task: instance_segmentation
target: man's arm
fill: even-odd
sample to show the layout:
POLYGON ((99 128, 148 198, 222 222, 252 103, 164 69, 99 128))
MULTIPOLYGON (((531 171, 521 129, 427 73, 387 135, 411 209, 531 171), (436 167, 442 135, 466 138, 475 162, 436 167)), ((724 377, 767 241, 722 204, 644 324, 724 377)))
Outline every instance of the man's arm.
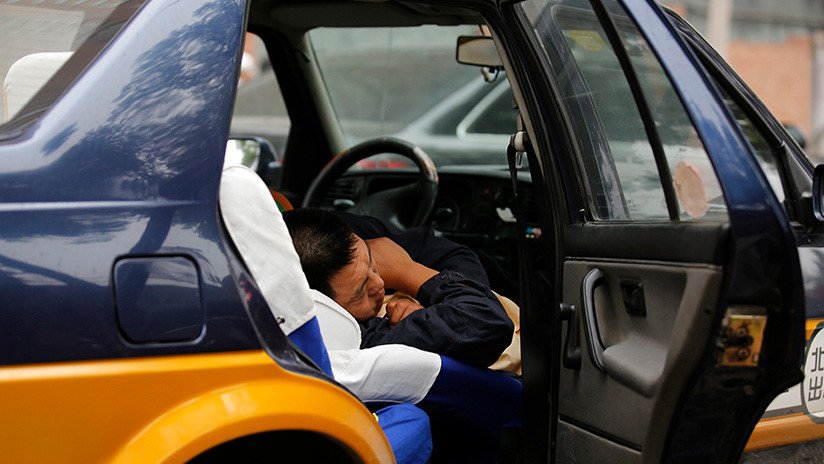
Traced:
POLYGON ((442 237, 437 237, 431 227, 420 227, 406 230, 399 233, 393 233, 379 219, 368 216, 361 216, 345 212, 334 212, 349 225, 358 236, 365 240, 382 237, 389 237, 406 251, 414 261, 437 271, 450 270, 459 272, 468 278, 486 286, 490 286, 489 279, 477 255, 469 248, 442 237))
POLYGON ((511 341, 514 328, 503 307, 488 288, 467 279, 457 272, 447 271, 441 272, 427 280, 417 292, 417 299, 427 308, 413 312, 393 326, 387 318, 372 318, 362 323, 362 348, 394 343, 407 345, 448 356, 481 367, 493 364, 511 341))
POLYGON ((373 318, 362 324, 362 348, 392 343, 403 344, 449 356, 473 364, 484 367, 492 364, 511 341, 513 325, 501 304, 487 286, 467 278, 455 271, 445 270, 440 272, 413 261, 403 248, 387 238, 368 240, 373 259, 379 272, 387 287, 415 296, 426 308, 410 312, 405 318, 393 325, 397 318, 373 318))
POLYGON ((423 284, 439 272, 413 260, 406 250, 387 237, 366 240, 370 251, 370 255, 380 276, 383 280, 386 288, 394 289, 410 295, 416 295, 423 284))
POLYGON ((432 228, 423 227, 408 230, 391 236, 392 239, 408 252, 414 261, 439 271, 448 270, 459 272, 465 277, 488 287, 490 283, 486 272, 476 254, 469 248, 442 237, 436 236, 432 228))

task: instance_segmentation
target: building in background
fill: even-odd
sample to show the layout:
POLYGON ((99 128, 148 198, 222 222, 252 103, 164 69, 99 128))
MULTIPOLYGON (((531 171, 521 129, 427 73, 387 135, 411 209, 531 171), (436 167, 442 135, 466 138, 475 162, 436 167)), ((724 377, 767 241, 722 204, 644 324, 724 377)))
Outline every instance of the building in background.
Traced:
POLYGON ((668 0, 664 3, 682 15, 704 35, 781 121, 798 129, 807 141, 806 151, 814 163, 824 162, 824 0, 784 0, 780 2, 772 0, 668 0))

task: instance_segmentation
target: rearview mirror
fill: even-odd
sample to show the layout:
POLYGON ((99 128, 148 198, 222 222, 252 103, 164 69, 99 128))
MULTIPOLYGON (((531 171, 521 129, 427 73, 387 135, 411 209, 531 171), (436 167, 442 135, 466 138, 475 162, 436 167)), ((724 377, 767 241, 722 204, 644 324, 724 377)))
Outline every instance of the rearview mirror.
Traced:
POLYGON ((470 65, 501 69, 503 65, 492 38, 488 36, 459 36, 457 42, 456 55, 456 59, 459 63, 470 65))

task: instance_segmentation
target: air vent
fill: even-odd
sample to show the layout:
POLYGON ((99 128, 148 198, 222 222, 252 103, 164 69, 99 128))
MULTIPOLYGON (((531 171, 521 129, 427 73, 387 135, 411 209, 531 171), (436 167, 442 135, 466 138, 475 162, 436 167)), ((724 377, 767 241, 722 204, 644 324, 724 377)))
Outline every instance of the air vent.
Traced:
POLYGON ((321 201, 320 206, 324 208, 332 208, 335 200, 340 199, 357 200, 359 187, 358 178, 339 178, 328 190, 321 201))

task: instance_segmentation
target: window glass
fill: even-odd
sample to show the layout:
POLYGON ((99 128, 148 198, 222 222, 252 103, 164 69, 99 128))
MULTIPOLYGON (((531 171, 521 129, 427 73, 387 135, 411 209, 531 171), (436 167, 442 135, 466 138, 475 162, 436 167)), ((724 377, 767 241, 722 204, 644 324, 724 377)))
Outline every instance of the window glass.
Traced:
POLYGON ((730 110, 737 121, 759 165, 762 170, 779 202, 783 202, 785 198, 785 192, 782 183, 778 162, 767 140, 749 118, 742 108, 724 90, 722 86, 717 86, 720 90, 725 103, 730 110))
POLYGON ((514 97, 508 82, 504 81, 478 104, 467 116, 458 127, 459 134, 468 135, 475 135, 496 134, 511 135, 512 130, 516 125, 516 115, 513 109, 513 103, 514 97))
MULTIPOLYGON (((309 35, 332 104, 348 144, 353 145, 364 140, 381 136, 393 136, 412 142, 425 150, 437 165, 493 164, 505 165, 508 140, 515 129, 515 113, 510 102, 500 111, 499 101, 512 100, 504 73, 500 73, 493 82, 486 82, 479 68, 460 64, 455 59, 457 38, 461 35, 478 35, 480 31, 477 25, 455 26, 427 25, 416 27, 352 28, 321 28, 311 31, 309 35)), ((406 161, 389 157, 383 162, 361 163, 366 167, 401 167, 406 161)))
POLYGON ((659 62, 640 33, 626 17, 618 23, 623 45, 627 50, 633 67, 638 76, 647 103, 650 107, 658 135, 661 141, 674 186, 681 220, 705 218, 726 219, 726 208, 720 186, 705 149, 686 111, 659 62))
POLYGON ((256 34, 247 33, 241 65, 241 70, 231 125, 231 134, 235 136, 249 135, 262 136, 270 142, 277 153, 283 153, 290 128, 290 121, 277 80, 263 42, 256 34))
POLYGON ((601 163, 612 162, 606 168, 614 168, 618 178, 626 212, 615 217, 607 216, 603 219, 668 219, 668 212, 663 190, 656 166, 651 146, 648 141, 642 120, 621 66, 595 16, 561 10, 556 19, 590 96, 595 113, 606 140, 611 159, 604 159, 601 163))
MULTIPOLYGON (((530 0, 521 4, 553 68, 576 135, 594 218, 604 220, 666 220, 670 219, 663 181, 654 154, 653 147, 627 76, 601 24, 591 9, 564 7, 551 0, 530 0)), ((666 187, 674 190, 678 219, 726 219, 726 209, 718 182, 702 144, 669 80, 643 37, 615 2, 605 2, 616 25, 621 43, 629 58, 652 116, 654 129, 658 135, 672 184, 666 187)))
MULTIPOLYGON (((119 30, 140 2, 124 0, 106 1, 7 0, 0 2, 0 79, 2 87, 2 110, 0 114, 0 131, 9 128, 11 123, 24 117, 31 119, 33 115, 40 114, 47 109, 72 80, 67 78, 60 82, 50 82, 59 69, 83 46, 97 36, 97 40, 91 46, 101 46, 119 30), (51 98, 35 97, 48 83, 59 88, 57 92, 50 92, 51 98), (118 11, 121 6, 128 12, 118 11)), ((95 54, 88 53, 83 56, 90 60, 95 54)))

